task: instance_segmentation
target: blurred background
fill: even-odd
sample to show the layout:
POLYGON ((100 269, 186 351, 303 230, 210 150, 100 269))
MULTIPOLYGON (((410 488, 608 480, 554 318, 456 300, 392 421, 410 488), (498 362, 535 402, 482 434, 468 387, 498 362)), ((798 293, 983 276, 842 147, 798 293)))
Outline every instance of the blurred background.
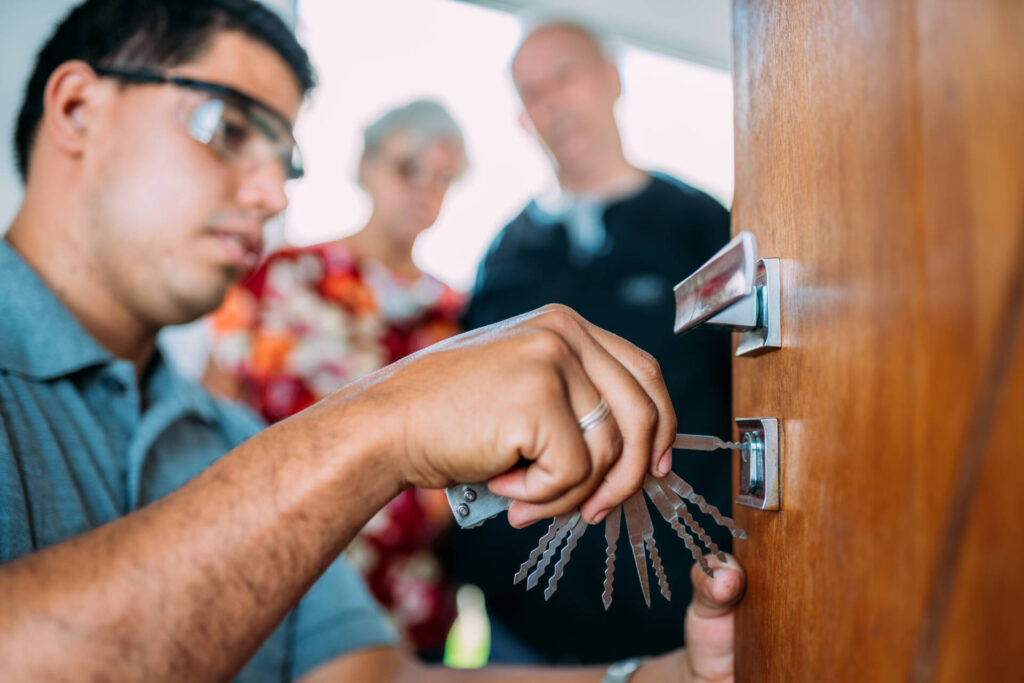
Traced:
MULTIPOLYGON (((431 96, 447 104, 465 130, 471 164, 470 174, 452 188, 439 221, 417 244, 415 256, 419 266, 460 290, 469 289, 480 258, 496 232, 535 194, 553 184, 552 174, 537 144, 518 125, 520 107, 508 73, 509 60, 521 36, 522 18, 538 14, 580 18, 617 39, 624 85, 619 115, 627 156, 646 168, 665 171, 710 193, 729 207, 733 192, 732 95, 729 67, 729 8, 727 0, 645 0, 626 4, 611 0, 565 1, 493 0, 462 2, 451 0, 376 0, 371 3, 325 0, 267 0, 296 29, 318 69, 321 82, 298 121, 297 133, 307 165, 307 177, 288 188, 292 203, 285 217, 269 226, 268 247, 285 242, 302 245, 340 237, 364 224, 370 206, 354 181, 362 126, 390 107, 418 96, 431 96)), ((31 60, 55 22, 74 2, 67 0, 4 0, 0 15, 0 116, 0 232, 4 231, 20 199, 21 187, 14 170, 10 136, 31 60)))

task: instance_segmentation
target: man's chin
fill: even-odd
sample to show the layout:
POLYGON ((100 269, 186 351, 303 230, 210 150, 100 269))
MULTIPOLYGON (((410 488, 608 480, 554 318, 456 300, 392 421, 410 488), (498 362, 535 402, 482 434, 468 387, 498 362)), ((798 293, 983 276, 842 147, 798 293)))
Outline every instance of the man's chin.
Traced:
POLYGON ((178 325, 190 323, 216 310, 221 304, 230 286, 236 282, 238 278, 233 278, 218 285, 209 285, 205 287, 199 287, 179 293, 165 317, 164 325, 178 325))
POLYGON ((551 149, 552 155, 555 159, 560 169, 565 169, 577 173, 582 169, 588 168, 592 163, 594 156, 594 147, 586 144, 567 143, 551 149))

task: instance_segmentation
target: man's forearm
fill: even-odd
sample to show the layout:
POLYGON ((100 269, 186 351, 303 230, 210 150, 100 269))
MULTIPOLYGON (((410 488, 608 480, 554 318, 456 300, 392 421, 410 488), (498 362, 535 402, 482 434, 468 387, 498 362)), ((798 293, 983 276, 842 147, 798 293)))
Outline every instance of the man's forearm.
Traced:
POLYGON ((375 445, 365 440, 372 432, 358 408, 338 411, 338 396, 330 412, 317 405, 306 414, 273 427, 232 452, 178 492, 131 515, 0 568, 0 659, 10 680, 66 678, 87 679, 114 671, 126 680, 223 680, 237 671, 368 518, 398 491, 399 480, 381 463, 368 462, 376 456, 375 445))
POLYGON ((511 524, 523 525, 576 508, 589 521, 632 494, 670 446, 676 423, 660 371, 653 359, 621 339, 597 329, 566 308, 551 305, 508 322, 449 340, 378 371, 276 426, 226 457, 180 491, 118 522, 0 568, 0 659, 11 678, 106 678, 113 672, 130 679, 221 680, 235 673, 311 583, 369 518, 406 484, 436 489, 456 481, 487 481, 494 492, 515 499, 507 514, 511 524), (615 417, 583 434, 577 420, 604 398, 615 417), (513 467, 524 458, 531 463, 525 468, 513 467))

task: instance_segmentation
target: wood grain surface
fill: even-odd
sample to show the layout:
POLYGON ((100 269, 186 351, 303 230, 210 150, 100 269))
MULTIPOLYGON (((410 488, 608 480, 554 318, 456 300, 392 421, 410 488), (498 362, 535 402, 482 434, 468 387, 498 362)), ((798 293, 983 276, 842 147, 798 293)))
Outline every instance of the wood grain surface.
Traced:
POLYGON ((737 681, 1024 680, 1016 655, 1024 651, 1024 321, 1024 279, 1014 277, 1024 266, 1024 1, 930 2, 850 0, 736 1, 733 8, 736 151, 735 228, 756 234, 760 255, 782 257, 783 346, 778 352, 734 361, 734 411, 737 417, 779 417, 783 428, 781 513, 735 510, 751 541, 737 543, 737 554, 749 572, 749 592, 738 614, 737 681))

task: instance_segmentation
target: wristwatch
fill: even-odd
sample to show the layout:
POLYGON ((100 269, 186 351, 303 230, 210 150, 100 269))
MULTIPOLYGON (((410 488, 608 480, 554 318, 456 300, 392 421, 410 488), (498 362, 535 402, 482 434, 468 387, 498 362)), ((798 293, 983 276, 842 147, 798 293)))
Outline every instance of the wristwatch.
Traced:
POLYGON ((608 667, 601 683, 627 683, 631 677, 643 663, 647 661, 648 657, 634 657, 613 663, 608 667))

